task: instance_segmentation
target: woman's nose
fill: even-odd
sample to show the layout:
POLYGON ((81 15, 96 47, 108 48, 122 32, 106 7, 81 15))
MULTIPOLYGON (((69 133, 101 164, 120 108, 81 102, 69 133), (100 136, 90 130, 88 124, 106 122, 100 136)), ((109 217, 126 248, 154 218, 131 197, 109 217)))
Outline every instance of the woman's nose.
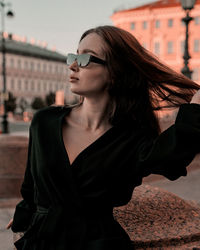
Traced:
POLYGON ((75 60, 69 67, 70 70, 74 71, 78 71, 79 68, 78 65, 77 61, 75 60))

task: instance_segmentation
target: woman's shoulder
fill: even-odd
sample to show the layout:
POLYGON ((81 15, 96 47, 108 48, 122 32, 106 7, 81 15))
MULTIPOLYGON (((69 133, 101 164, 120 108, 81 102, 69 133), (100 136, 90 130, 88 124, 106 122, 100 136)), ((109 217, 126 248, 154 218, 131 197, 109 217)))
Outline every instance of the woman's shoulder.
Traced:
POLYGON ((36 112, 33 117, 31 124, 33 127, 33 125, 41 122, 50 121, 50 120, 55 118, 61 115, 65 112, 66 112, 71 109, 71 106, 69 105, 64 105, 60 106, 56 105, 50 105, 52 106, 45 107, 37 111, 36 112))

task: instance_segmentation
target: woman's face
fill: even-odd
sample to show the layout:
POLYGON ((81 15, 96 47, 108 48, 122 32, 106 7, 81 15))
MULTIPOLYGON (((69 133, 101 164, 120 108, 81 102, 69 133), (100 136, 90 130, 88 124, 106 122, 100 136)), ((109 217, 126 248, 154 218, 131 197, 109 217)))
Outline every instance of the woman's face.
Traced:
MULTIPOLYGON (((85 97, 93 97, 101 95, 107 93, 107 88, 109 81, 109 76, 107 68, 105 65, 95 63, 91 62, 85 67, 79 67, 76 61, 69 66, 70 72, 70 76, 69 80, 71 84, 71 90, 72 92, 85 97)), ((90 54, 101 59, 105 61, 105 55, 104 51, 105 47, 105 43, 101 37, 95 33, 91 33, 81 40, 78 47, 77 54, 90 54)))

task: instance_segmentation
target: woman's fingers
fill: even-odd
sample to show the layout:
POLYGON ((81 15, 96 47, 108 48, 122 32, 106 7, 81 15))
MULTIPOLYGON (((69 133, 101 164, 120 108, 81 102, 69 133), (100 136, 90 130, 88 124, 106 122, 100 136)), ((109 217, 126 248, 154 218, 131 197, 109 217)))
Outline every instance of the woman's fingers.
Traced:
POLYGON ((7 225, 6 228, 7 229, 8 229, 12 226, 13 220, 12 218, 7 225))

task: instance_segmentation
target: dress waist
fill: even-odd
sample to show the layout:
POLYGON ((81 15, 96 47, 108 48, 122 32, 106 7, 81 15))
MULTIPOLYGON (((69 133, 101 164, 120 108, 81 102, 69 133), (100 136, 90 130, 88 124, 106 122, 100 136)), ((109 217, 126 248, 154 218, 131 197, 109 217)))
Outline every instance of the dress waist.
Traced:
POLYGON ((37 206, 36 211, 36 213, 43 214, 47 214, 48 213, 48 209, 41 206, 37 206))
POLYGON ((113 208, 92 208, 86 208, 78 211, 76 210, 72 211, 74 212, 69 211, 63 207, 59 206, 52 207, 48 208, 42 207, 44 206, 37 205, 36 209, 36 213, 45 215, 49 213, 49 211, 53 212, 54 216, 56 216, 62 212, 63 213, 69 213, 71 218, 74 217, 84 216, 87 219, 94 219, 101 218, 99 219, 108 218, 113 218, 113 208))
POLYGON ((104 209, 106 208, 98 209, 91 209, 91 207, 87 210, 76 210, 71 214, 67 208, 63 206, 51 206, 47 208, 37 205, 35 214, 33 216, 31 224, 29 228, 24 235, 23 239, 29 239, 31 243, 31 241, 38 241, 38 243, 40 239, 55 239, 55 238, 59 239, 63 237, 66 244, 76 250, 82 249, 83 244, 96 240, 104 238, 121 237, 125 234, 119 224, 113 219, 112 209, 104 209), (79 241, 76 241, 78 237, 79 241))

